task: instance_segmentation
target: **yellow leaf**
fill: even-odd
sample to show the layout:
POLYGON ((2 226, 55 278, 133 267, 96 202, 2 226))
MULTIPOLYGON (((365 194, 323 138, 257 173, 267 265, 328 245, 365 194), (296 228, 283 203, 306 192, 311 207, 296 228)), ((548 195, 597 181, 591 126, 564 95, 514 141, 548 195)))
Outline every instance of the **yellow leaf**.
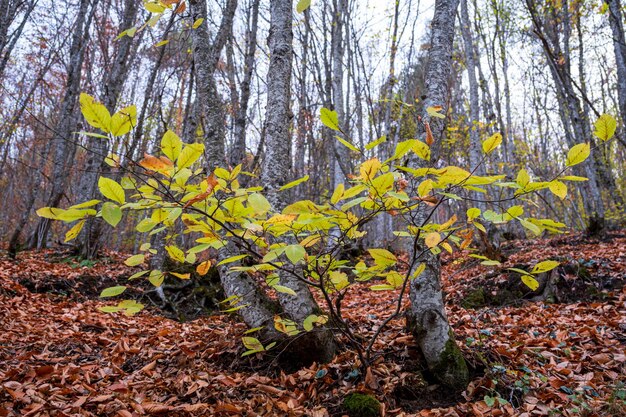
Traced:
POLYGON ((100 191, 103 196, 119 203, 120 204, 125 204, 125 194, 123 189, 120 184, 113 180, 105 177, 100 177, 98 181, 98 187, 100 191))
POLYGON ((145 4, 144 2, 144 8, 151 13, 159 14, 163 12, 165 10, 165 6, 162 5, 157 3, 150 3, 146 2, 145 4))
POLYGON ((178 278, 188 280, 186 279, 190 279, 190 273, 183 273, 169 272, 169 274, 178 278))
POLYGON ((288 183, 279 188, 279 191, 283 191, 284 190, 289 189, 298 185, 308 180, 309 179, 309 175, 306 175, 298 179, 288 183))
POLYGON ((432 233, 427 234, 425 238, 425 243, 427 247, 432 248, 438 245, 441 241, 441 237, 439 233, 435 232, 430 232, 432 233))
POLYGON ((181 263, 185 263, 185 256, 183 251, 177 247, 173 245, 170 245, 165 247, 166 250, 171 258, 181 263))
POLYGON ((430 147, 426 144, 425 143, 418 140, 414 140, 412 148, 415 154, 422 159, 426 160, 430 160, 430 147))
POLYGON ((82 220, 74 225, 73 227, 66 232, 64 242, 66 243, 76 238, 82 229, 85 223, 85 220, 82 220))
POLYGON ((159 42, 154 45, 154 47, 160 47, 165 45, 169 43, 169 40, 163 40, 159 42))
POLYGON ((595 130, 594 135, 603 141, 606 141, 612 138, 616 130, 617 124, 616 120, 612 116, 607 114, 602 114, 594 124, 595 130))
POLYGON ((532 290, 535 291, 539 288, 539 284, 537 280, 533 277, 529 275, 523 275, 521 278, 522 282, 532 290))
POLYGON ((382 165, 378 158, 372 158, 362 163, 359 168, 360 174, 360 179, 364 181, 371 180, 376 174, 382 165))
POLYGON ((209 271, 212 264, 210 260, 208 260, 201 263, 196 267, 196 271, 199 275, 203 276, 207 274, 209 271))
POLYGON ((379 138, 365 145, 365 149, 368 150, 370 150, 374 148, 379 145, 379 144, 384 142, 387 140, 386 135, 384 135, 379 138))
POLYGON ((562 200, 566 198, 568 190, 566 185, 562 182, 558 181, 554 180, 556 181, 551 181, 549 184, 549 188, 551 192, 557 196, 562 200))
POLYGON ((110 126, 110 133, 115 137, 122 136, 128 133, 136 124, 136 106, 132 105, 122 109, 117 112, 111 117, 110 126))
POLYGON ((377 266, 386 267, 393 265, 397 262, 397 258, 392 253, 385 249, 368 249, 368 252, 372 257, 377 266))
POLYGON ((303 13, 305 10, 309 8, 311 4, 311 0, 299 0, 296 7, 296 11, 299 13, 303 13))
POLYGON ((426 196, 432 191, 434 182, 430 179, 426 179, 419 184, 418 189, 418 194, 421 198, 426 196))
POLYGON ((353 144, 337 135, 335 135, 335 138, 341 143, 352 151, 360 153, 360 150, 354 145, 353 144))
POLYGON ((192 27, 193 29, 197 29, 204 21, 204 18, 199 18, 193 23, 192 27))
POLYGON ((161 150, 171 161, 175 161, 179 156, 181 152, 182 148, 182 141, 173 131, 169 130, 165 132, 161 141, 161 150))
POLYGON ((521 169, 518 173, 516 180, 516 182, 520 187, 525 188, 528 183, 530 182, 530 178, 528 173, 526 169, 521 169))
POLYGON ((320 119, 322 123, 327 127, 331 129, 336 131, 340 131, 339 125, 338 116, 336 112, 323 107, 320 110, 320 119))
POLYGON ((586 160, 590 154, 590 145, 586 143, 581 143, 572 147, 569 151, 567 157, 566 166, 570 167, 578 164, 586 160))
POLYGON ((178 170, 189 167, 200 158, 204 150, 204 146, 201 144, 192 144, 184 147, 180 153, 177 160, 177 166, 178 170))
POLYGON ((482 147, 483 151, 487 154, 491 153, 494 150, 502 143, 502 135, 498 132, 497 132, 484 141, 483 140, 482 147))
POLYGON ((88 123, 93 127, 98 128, 107 133, 110 133, 111 115, 105 106, 97 101, 91 96, 81 92, 79 100, 82 113, 88 123))
POLYGON ((342 197, 344 193, 345 189, 344 183, 340 183, 335 189, 331 197, 330 201, 333 205, 337 203, 342 197))
POLYGON ((445 118, 445 115, 439 112, 442 110, 442 106, 431 106, 426 109, 428 114, 432 117, 443 119, 445 118))
POLYGON ((128 266, 135 266, 139 265, 143 263, 145 258, 145 255, 141 254, 137 254, 130 257, 124 261, 124 264, 128 266))

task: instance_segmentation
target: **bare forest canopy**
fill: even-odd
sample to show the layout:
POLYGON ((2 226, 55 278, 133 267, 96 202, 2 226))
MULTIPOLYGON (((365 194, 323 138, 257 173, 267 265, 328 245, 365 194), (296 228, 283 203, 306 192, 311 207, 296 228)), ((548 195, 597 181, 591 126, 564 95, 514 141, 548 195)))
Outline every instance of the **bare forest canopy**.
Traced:
MULTIPOLYGON (((179 322, 212 314, 240 344, 237 359, 283 372, 315 368, 315 379, 324 379, 328 370, 315 367, 348 358, 353 373, 342 387, 357 392, 334 406, 353 417, 383 415, 388 404, 358 393, 386 393, 379 381, 391 331, 410 347, 411 391, 463 400, 481 387, 487 389, 480 406, 512 413, 524 403, 483 385, 495 371, 493 358, 469 353, 456 334, 457 303, 570 302, 562 283, 585 262, 552 250, 512 264, 512 245, 527 245, 526 239, 552 239, 565 235, 602 244, 616 238, 626 225, 626 44, 621 0, 395 0, 79 0, 65 3, 42 0, 0 0, 0 228, 7 265, 65 250, 85 269, 113 259, 122 272, 106 274, 94 315, 151 317, 154 307, 179 322), (463 272, 465 266, 483 268, 480 291, 454 301, 452 321, 447 293, 459 289, 448 275, 463 272), (378 292, 387 307, 375 314, 362 314, 373 321, 366 331, 351 308, 360 296, 374 304, 378 292)), ((594 288, 604 296, 610 318, 623 298, 623 280, 602 279, 594 288)), ((612 399, 611 407, 624 411, 617 384, 597 395, 599 411, 612 399)), ((0 290, 2 297, 17 297, 24 288, 40 288, 41 276, 0 290)), ((608 344, 605 350, 614 373, 625 360, 608 344)), ((193 413, 207 408, 181 404, 167 410, 193 413)), ((15 393, 20 383, 11 379, 9 388, 15 393)))

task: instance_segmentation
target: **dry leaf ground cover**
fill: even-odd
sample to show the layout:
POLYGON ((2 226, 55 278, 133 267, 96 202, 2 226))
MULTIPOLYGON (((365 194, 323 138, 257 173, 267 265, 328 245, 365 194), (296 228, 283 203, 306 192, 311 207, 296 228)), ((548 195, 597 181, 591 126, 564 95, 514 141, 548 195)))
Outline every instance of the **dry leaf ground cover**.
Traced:
MULTIPOLYGON (((507 243, 508 260, 500 267, 486 267, 464 254, 444 259, 448 311, 459 341, 473 369, 472 383, 461 396, 443 392, 417 372, 420 363, 402 319, 394 320, 377 341, 378 358, 370 373, 361 376, 354 368, 355 353, 344 350, 332 363, 285 373, 277 370, 271 358, 242 358, 240 338, 246 330, 232 315, 214 314, 185 324, 165 318, 157 309, 149 308, 132 317, 98 312, 100 290, 135 272, 122 264, 123 256, 113 253, 95 264, 76 261, 54 251, 21 253, 16 261, 0 258, 0 416, 130 416, 151 415, 342 416, 341 399, 350 391, 372 392, 383 404, 383 415, 460 416, 617 416, 626 415, 626 291, 623 285, 626 272, 626 237, 616 233, 610 241, 588 242, 579 236, 507 243), (530 301, 532 294, 514 294, 514 278, 502 268, 532 264, 544 259, 557 259, 569 267, 561 269, 558 287, 559 302, 530 301), (513 296, 501 297, 506 290, 513 296)), ((362 286, 345 299, 345 314, 364 336, 370 335, 394 305, 394 292, 373 292, 362 286)), ((138 294, 147 287, 137 287, 138 294)))

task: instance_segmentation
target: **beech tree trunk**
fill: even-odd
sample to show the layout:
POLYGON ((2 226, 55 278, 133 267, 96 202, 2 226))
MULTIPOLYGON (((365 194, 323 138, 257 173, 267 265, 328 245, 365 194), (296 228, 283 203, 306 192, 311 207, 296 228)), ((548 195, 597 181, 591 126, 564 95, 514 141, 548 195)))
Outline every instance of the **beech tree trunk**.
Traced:
POLYGON ((206 4, 206 0, 191 0, 189 3, 193 21, 203 17, 204 21, 198 28, 191 31, 192 35, 194 65, 196 72, 196 99, 198 103, 200 120, 204 136, 205 152, 208 160, 218 162, 218 166, 226 165, 225 152, 225 113, 224 104, 218 90, 214 75, 221 53, 231 29, 238 0, 228 0, 223 12, 219 29, 212 42, 208 29, 208 24, 206 4))
MULTIPOLYGON (((408 323, 430 371, 440 383, 452 389, 461 390, 467 386, 469 378, 467 365, 455 341, 453 332, 447 319, 441 286, 441 266, 439 258, 426 249, 423 261, 427 264, 425 271, 410 283, 410 297, 411 305, 408 315, 408 323)), ((428 54, 428 64, 425 81, 426 97, 423 109, 437 105, 442 106, 442 113, 446 115, 450 100, 450 80, 452 69, 452 58, 455 15, 460 0, 436 0, 432 26, 431 45, 428 54)), ((445 129, 445 119, 431 118, 425 110, 421 120, 429 123, 435 140, 431 148, 431 161, 427 163, 415 159, 409 162, 415 167, 435 165, 437 161, 441 142, 445 129)), ((427 219, 429 208, 422 204, 416 214, 419 225, 427 219)), ((425 248, 418 244, 410 249, 421 253, 425 248)))
MULTIPOLYGON (((115 112, 131 63, 131 49, 134 37, 124 36, 118 41, 117 50, 113 59, 111 68, 107 71, 103 81, 103 88, 104 94, 103 103, 112 116, 115 112)), ((100 176, 109 170, 109 166, 104 161, 109 151, 109 145, 106 140, 89 136, 85 148, 88 153, 85 165, 84 171, 78 180, 78 201, 87 201, 98 197, 97 183, 100 176)), ((101 244, 102 220, 94 217, 89 217, 85 224, 78 239, 78 249, 80 256, 89 259, 96 256, 101 244)), ((126 0, 123 17, 118 30, 120 32, 133 26, 138 12, 138 3, 134 0, 126 0)))
POLYGON ((626 38, 624 32, 623 21, 624 17, 620 0, 606 0, 606 3, 609 5, 608 16, 613 36, 613 44, 618 77, 617 88, 620 114, 622 121, 622 127, 626 122, 626 38))
MULTIPOLYGON (((88 15, 90 0, 81 0, 80 6, 77 16, 71 42, 65 92, 58 117, 58 121, 54 130, 52 141, 53 145, 52 153, 53 157, 52 182, 50 191, 47 196, 45 206, 50 207, 58 207, 66 192, 70 171, 70 166, 74 158, 77 139, 74 132, 78 131, 78 99, 80 92, 80 85, 85 47, 89 37, 89 29, 97 4, 97 0, 91 5, 91 11, 88 15)), ((44 249, 47 245, 47 238, 51 220, 41 217, 38 222, 28 242, 28 248, 44 249)))
MULTIPOLYGON (((288 193, 279 192, 279 188, 288 182, 291 171, 291 140, 290 127, 293 116, 290 108, 292 63, 293 59, 292 0, 270 0, 271 15, 269 40, 270 60, 267 81, 268 90, 265 126, 266 142, 266 151, 262 166, 261 179, 266 191, 266 195, 274 210, 281 211, 288 203, 288 193)), ((336 349, 332 333, 325 326, 310 332, 299 334, 294 341, 290 341, 287 347, 288 355, 295 356, 296 360, 306 362, 329 362, 332 358, 336 349)), ((278 298, 284 312, 291 319, 300 325, 310 314, 319 314, 320 310, 307 284, 291 274, 280 273, 280 284, 294 290, 296 296, 279 292, 278 298)))

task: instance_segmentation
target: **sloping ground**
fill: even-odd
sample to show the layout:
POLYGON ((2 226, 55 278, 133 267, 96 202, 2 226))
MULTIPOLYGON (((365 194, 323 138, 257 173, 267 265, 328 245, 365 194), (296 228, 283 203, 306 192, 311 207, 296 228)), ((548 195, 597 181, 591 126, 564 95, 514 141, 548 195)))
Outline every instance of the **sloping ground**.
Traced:
MULTIPOLYGON (((588 273, 583 278, 564 270, 561 285, 575 287, 580 279, 597 288, 578 301, 556 304, 509 299, 501 306, 462 309, 460 305, 467 296, 480 287, 487 302, 510 277, 493 272, 500 267, 483 267, 471 258, 446 259, 445 278, 449 316, 454 325, 459 342, 471 363, 478 369, 467 391, 458 399, 440 392, 416 374, 416 357, 412 338, 406 335, 403 320, 394 320, 375 345, 382 354, 368 379, 353 372, 354 352, 342 352, 330 365, 309 367, 287 375, 276 370, 270 361, 240 356, 243 351, 240 339, 246 329, 231 316, 215 315, 184 324, 163 318, 156 309, 147 309, 133 317, 98 312, 97 307, 106 304, 94 298, 103 288, 132 273, 114 253, 107 262, 81 266, 75 262, 59 263, 52 252, 21 254, 17 263, 0 258, 0 416, 30 415, 83 416, 182 415, 315 416, 342 415, 341 402, 344 395, 355 390, 373 392, 383 403, 384 415, 463 416, 516 415, 615 416, 626 415, 626 290, 618 285, 606 285, 610 278, 622 282, 626 273, 626 240, 622 236, 606 242, 581 242, 577 236, 546 241, 515 242, 504 268, 550 258, 584 265, 588 273)), ((367 336, 393 307, 393 293, 373 292, 361 287, 345 300, 345 314, 367 336)))

